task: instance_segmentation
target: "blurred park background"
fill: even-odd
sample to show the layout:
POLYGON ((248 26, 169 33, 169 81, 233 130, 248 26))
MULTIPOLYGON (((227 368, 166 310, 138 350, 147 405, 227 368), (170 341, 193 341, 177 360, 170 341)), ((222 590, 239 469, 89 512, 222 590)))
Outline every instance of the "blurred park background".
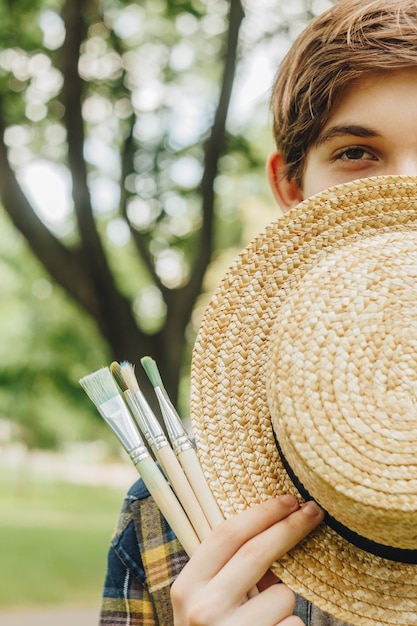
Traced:
POLYGON ((0 624, 2 612, 64 605, 99 607, 107 550, 123 495, 137 475, 78 383, 79 378, 115 360, 133 362, 145 394, 151 393, 138 361, 148 354, 157 361, 165 385, 184 418, 188 413, 188 376, 192 346, 205 303, 233 257, 278 211, 266 186, 264 160, 273 147, 268 99, 275 71, 291 42, 309 19, 332 4, 326 0, 171 0, 0 0, 0 277, 2 293, 0 311, 0 489, 0 624))

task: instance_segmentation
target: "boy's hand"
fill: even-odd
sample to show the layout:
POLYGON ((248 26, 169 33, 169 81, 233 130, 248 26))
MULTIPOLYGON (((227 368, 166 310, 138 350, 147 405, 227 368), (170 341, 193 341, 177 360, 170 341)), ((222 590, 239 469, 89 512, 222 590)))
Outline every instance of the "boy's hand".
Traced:
POLYGON ((323 513, 316 504, 310 502, 300 508, 294 496, 281 496, 253 507, 223 522, 199 548, 173 585, 171 593, 175 626, 273 626, 297 626, 303 623, 292 615, 295 600, 294 595, 284 584, 278 584, 269 570, 270 565, 293 547, 323 520, 323 513), (249 591, 259 583, 260 593, 248 598, 249 591))

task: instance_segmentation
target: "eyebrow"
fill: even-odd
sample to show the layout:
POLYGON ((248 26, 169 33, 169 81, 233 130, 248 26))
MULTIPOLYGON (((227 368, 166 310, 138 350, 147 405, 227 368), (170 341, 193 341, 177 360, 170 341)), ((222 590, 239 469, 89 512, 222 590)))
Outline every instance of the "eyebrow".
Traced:
POLYGON ((352 124, 346 125, 336 125, 329 128, 318 137, 316 144, 317 147, 336 137, 349 135, 357 137, 366 138, 380 137, 381 135, 374 129, 360 125, 352 124))

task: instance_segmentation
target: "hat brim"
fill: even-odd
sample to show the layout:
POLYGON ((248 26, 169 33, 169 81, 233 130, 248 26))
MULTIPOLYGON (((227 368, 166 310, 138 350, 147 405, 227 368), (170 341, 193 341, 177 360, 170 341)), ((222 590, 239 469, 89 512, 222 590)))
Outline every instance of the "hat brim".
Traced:
MULTIPOLYGON (((386 176, 359 180, 332 188, 303 202, 285 216, 274 221, 240 253, 215 292, 205 313, 193 351, 191 386, 191 418, 200 460, 208 483, 226 518, 266 499, 290 492, 302 498, 286 471, 277 449, 268 401, 265 370, 269 356, 269 344, 277 313, 290 290, 296 288, 297 275, 312 267, 322 255, 349 242, 372 236, 376 233, 398 230, 417 238, 417 177, 386 176)), ((322 525, 272 567, 281 580, 316 606, 341 620, 357 626, 398 625, 408 626, 417 622, 417 565, 385 559, 359 548, 340 536, 326 524, 322 525)))

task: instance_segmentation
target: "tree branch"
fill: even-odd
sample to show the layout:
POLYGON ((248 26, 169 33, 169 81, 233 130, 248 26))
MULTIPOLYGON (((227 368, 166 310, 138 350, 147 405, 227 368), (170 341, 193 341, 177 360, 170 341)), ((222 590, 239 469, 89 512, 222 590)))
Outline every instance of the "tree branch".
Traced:
POLYGON ((128 224, 133 241, 142 261, 154 283, 164 295, 166 293, 166 289, 161 282, 157 274, 146 244, 143 236, 132 226, 127 213, 127 204, 129 196, 126 190, 125 181, 128 175, 134 170, 133 163, 134 150, 133 133, 136 120, 136 116, 132 115, 129 132, 124 142, 123 149, 121 155, 121 165, 120 188, 121 192, 120 196, 119 211, 128 224))
POLYGON ((81 241, 80 253, 83 258, 84 271, 88 276, 99 305, 100 313, 96 318, 103 333, 114 349, 116 340, 123 344, 123 338, 128 336, 129 332, 137 334, 137 326, 128 300, 117 288, 95 223, 88 184, 87 166, 84 157, 84 143, 85 139, 82 106, 84 83, 78 71, 79 54, 86 30, 84 14, 88 0, 65 0, 62 12, 66 30, 66 35, 62 51, 62 70, 64 77, 62 93, 66 121, 69 164, 72 176, 74 205, 81 241))
POLYGON ((226 122, 236 70, 240 27, 244 16, 241 0, 231 0, 230 4, 228 37, 225 46, 225 53, 222 83, 219 99, 210 135, 204 147, 204 170, 200 187, 202 201, 203 221, 192 272, 189 282, 180 289, 170 291, 166 293, 167 313, 165 326, 155 339, 160 345, 160 351, 164 344, 169 344, 170 348, 165 354, 165 359, 161 366, 168 389, 176 389, 178 382, 179 373, 178 368, 182 361, 185 345, 184 334, 197 298, 201 292, 204 276, 211 259, 214 235, 214 213, 215 205, 214 182, 218 174, 220 158, 224 152, 226 144, 226 122))
POLYGON ((3 206, 14 224, 26 239, 31 249, 54 279, 76 300, 81 303, 88 313, 94 316, 98 314, 98 306, 89 282, 82 269, 80 256, 77 251, 66 248, 51 232, 37 215, 20 186, 8 160, 8 151, 4 139, 4 122, 3 117, 0 113, 0 194, 3 206))
POLYGON ((177 324, 181 320, 188 320, 196 300, 201 290, 205 273, 210 262, 213 248, 215 199, 214 182, 218 174, 220 158, 224 152, 226 144, 226 121, 235 77, 238 54, 238 47, 240 27, 244 16, 241 0, 231 0, 230 4, 228 37, 225 46, 225 53, 223 75, 220 95, 210 135, 205 145, 204 154, 204 170, 200 187, 202 199, 203 220, 197 252, 193 265, 193 271, 189 282, 181 290, 181 295, 176 291, 176 296, 168 300, 169 312, 168 326, 170 318, 173 324, 177 324))
POLYGON ((83 13, 87 0, 66 0, 62 10, 66 33, 62 51, 61 69, 64 77, 62 96, 65 112, 64 116, 67 130, 68 154, 69 166, 72 178, 72 192, 76 214, 82 241, 87 244, 91 251, 92 247, 99 249, 102 256, 101 244, 95 226, 87 177, 87 169, 84 157, 84 124, 82 116, 82 104, 84 85, 78 71, 80 48, 83 41, 86 28, 84 22, 83 13))

